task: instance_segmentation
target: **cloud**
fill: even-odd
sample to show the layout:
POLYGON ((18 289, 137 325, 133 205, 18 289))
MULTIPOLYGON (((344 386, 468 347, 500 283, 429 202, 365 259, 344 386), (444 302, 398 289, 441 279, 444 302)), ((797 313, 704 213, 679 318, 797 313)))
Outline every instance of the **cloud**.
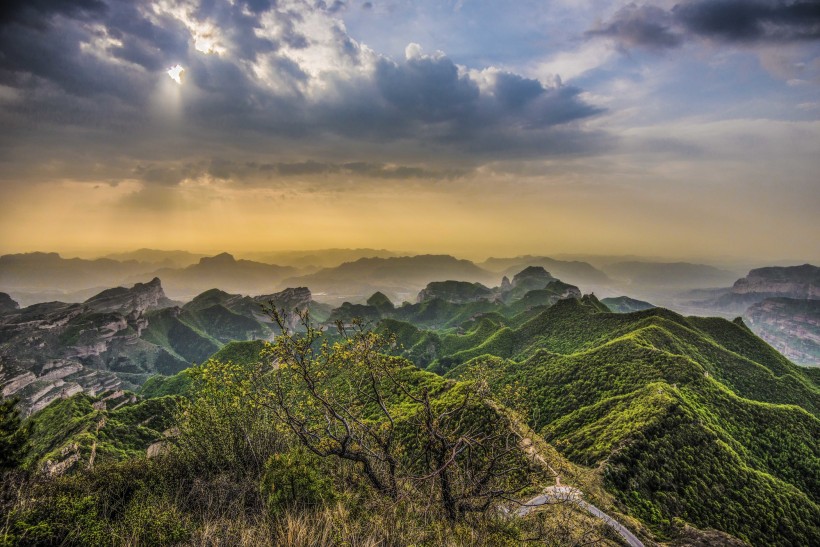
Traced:
POLYGON ((217 2, 188 0, 146 3, 127 0, 85 0, 78 2, 15 2, 5 7, 0 30, 0 84, 16 92, 17 101, 0 104, 0 118, 12 134, 22 163, 36 156, 44 161, 117 165, 116 177, 129 170, 150 184, 169 185, 187 173, 138 171, 153 162, 175 161, 175 165, 196 164, 220 154, 236 163, 276 163, 279 176, 288 175, 288 165, 310 160, 361 176, 409 177, 464 170, 495 159, 589 153, 605 145, 606 135, 582 130, 581 123, 601 111, 583 101, 580 89, 555 82, 549 84, 490 67, 464 68, 443 53, 425 54, 419 46, 410 46, 406 58, 393 60, 352 39, 335 13, 348 6, 342 2, 299 0, 217 2), (164 72, 177 63, 186 70, 185 84, 175 87, 164 72))
POLYGON ((806 42, 820 40, 820 4, 815 0, 687 0, 668 10, 651 4, 639 5, 629 4, 618 10, 613 17, 587 32, 588 37, 612 37, 624 48, 635 47, 658 50, 681 46, 686 40, 705 39, 727 43, 749 44, 806 42))
POLYGON ((676 18, 689 31, 697 35, 730 42, 756 42, 760 41, 787 42, 820 39, 820 4, 815 0, 803 1, 723 0, 699 0, 678 5, 673 10, 676 18))
POLYGON ((107 7, 104 1, 100 0, 5 0, 0 8, 0 28, 12 24, 20 24, 37 28, 44 29, 49 26, 54 17, 59 15, 68 17, 85 18, 103 13, 107 7))
POLYGON ((657 6, 647 5, 638 6, 634 4, 630 4, 617 11, 611 19, 599 27, 587 32, 587 36, 600 36, 614 38, 624 47, 643 47, 649 49, 660 49, 678 47, 683 41, 682 35, 673 30, 674 14, 657 6))
POLYGON ((138 180, 149 185, 169 187, 179 185, 186 181, 206 178, 213 180, 237 182, 241 184, 265 186, 273 174, 278 178, 287 178, 325 176, 349 176, 391 180, 416 178, 431 180, 445 180, 459 178, 469 175, 469 171, 462 169, 431 169, 421 166, 378 163, 363 161, 355 161, 339 163, 311 160, 284 162, 248 162, 242 163, 222 158, 214 158, 197 163, 182 163, 170 161, 139 165, 132 171, 132 176, 138 180))

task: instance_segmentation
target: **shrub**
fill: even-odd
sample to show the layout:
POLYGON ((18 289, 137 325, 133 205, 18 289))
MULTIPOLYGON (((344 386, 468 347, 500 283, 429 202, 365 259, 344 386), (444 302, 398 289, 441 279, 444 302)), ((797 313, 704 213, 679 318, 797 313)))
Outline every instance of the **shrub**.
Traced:
POLYGON ((260 488, 264 500, 271 514, 278 514, 284 509, 295 505, 306 506, 319 506, 332 501, 337 497, 332 480, 321 470, 321 461, 315 456, 302 448, 296 448, 284 453, 271 456, 266 465, 265 471, 261 481, 260 488))

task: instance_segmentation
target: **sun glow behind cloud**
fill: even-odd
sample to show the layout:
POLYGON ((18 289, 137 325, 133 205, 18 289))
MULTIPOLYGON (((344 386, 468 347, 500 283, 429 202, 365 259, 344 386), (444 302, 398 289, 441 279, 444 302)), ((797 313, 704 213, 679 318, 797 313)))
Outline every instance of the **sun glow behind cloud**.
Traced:
POLYGON ((170 78, 178 84, 182 84, 185 73, 185 69, 181 65, 177 64, 170 68, 166 72, 170 78))

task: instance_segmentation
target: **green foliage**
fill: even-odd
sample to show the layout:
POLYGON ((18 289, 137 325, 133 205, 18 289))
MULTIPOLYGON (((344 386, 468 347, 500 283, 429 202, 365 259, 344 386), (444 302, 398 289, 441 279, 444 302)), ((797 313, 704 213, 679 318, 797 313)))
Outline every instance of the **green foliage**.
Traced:
POLYGON ((207 334, 201 331, 194 325, 186 323, 178 311, 172 307, 146 313, 148 321, 148 327, 141 333, 141 338, 165 349, 174 356, 189 364, 202 362, 221 347, 221 343, 207 334))
POLYGON ((375 292, 367 301, 367 305, 375 308, 381 313, 388 313, 393 310, 395 307, 391 300, 385 295, 381 292, 375 292))
POLYGON ((557 315, 558 304, 515 331, 516 336, 532 332, 533 347, 545 346, 553 351, 538 350, 524 362, 478 359, 452 370, 451 376, 463 379, 483 367, 495 374, 490 384, 498 395, 512 385, 526 385, 534 423, 548 440, 573 461, 591 466, 604 465, 607 484, 630 510, 645 521, 663 529, 676 516, 701 526, 719 528, 757 544, 808 544, 818 537, 820 474, 818 390, 800 369, 773 354, 744 327, 719 319, 684 318, 661 309, 622 315, 603 313, 579 304, 561 304, 567 313, 557 315))
MULTIPOLYGON (((225 472, 241 477, 259 474, 269 456, 282 448, 282 426, 276 422, 271 412, 260 403, 255 381, 258 377, 260 366, 257 352, 257 360, 241 362, 210 360, 188 371, 192 381, 188 398, 181 401, 176 417, 179 432, 174 441, 175 448, 184 461, 204 474, 225 472)), ((259 347, 252 343, 230 345, 222 356, 233 355, 242 358, 249 347, 259 347)))
MULTIPOLYGON (((491 544, 516 543, 534 532, 533 521, 495 524, 491 512, 446 525, 447 514, 484 506, 486 491, 466 500, 492 461, 507 471, 507 479, 491 476, 493 487, 519 497, 546 484, 520 449, 520 438, 529 436, 568 483, 582 485, 598 504, 612 499, 662 536, 684 527, 681 520, 726 531, 756 545, 808 545, 820 538, 820 389, 816 372, 798 368, 752 334, 741 322, 687 317, 660 308, 616 315, 594 297, 554 301, 556 290, 569 290, 556 282, 507 303, 483 301, 458 304, 438 298, 394 308, 376 294, 367 307, 383 318, 376 333, 364 330, 337 337, 278 338, 276 343, 229 343, 203 364, 171 377, 153 377, 141 391, 149 399, 114 410, 93 410, 94 399, 83 395, 52 404, 34 418, 28 463, 64 458, 67 447, 81 456, 72 476, 50 481, 15 506, 8 537, 50 543, 103 544, 107 541, 156 544, 184 541, 207 543, 210 507, 220 507, 230 525, 265 531, 258 537, 286 541, 296 524, 339 540, 360 536, 362 521, 399 519, 394 544, 440 539, 437 529, 478 541, 469 531, 493 529, 491 544), (372 457, 371 471, 385 482, 394 473, 393 502, 379 506, 362 459, 320 458, 342 454, 372 457), (171 452, 141 470, 134 461, 107 465, 143 454, 146 446, 162 438, 171 452), (103 469, 84 470, 92 446, 103 469), (357 513, 354 504, 363 502, 369 510, 357 513), (518 420, 524 416, 541 437, 518 420), (345 426, 354 432, 345 440, 345 426)), ((164 317, 151 335, 184 353, 223 344, 216 331, 207 333, 194 320, 164 317), (167 336, 175 327, 187 333, 173 341, 167 336)), ((223 297, 216 294, 186 312, 225 314, 214 308, 223 297)), ((225 336, 235 323, 226 315, 225 336)), ((564 528, 561 537, 581 539, 564 528)))
POLYGON ((0 472, 17 467, 22 462, 33 427, 32 423, 22 424, 19 410, 16 406, 19 400, 12 398, 0 400, 0 472))
POLYGON ((149 377, 139 390, 139 394, 146 399, 171 395, 186 395, 189 391, 192 381, 189 373, 186 369, 172 376, 156 375, 149 377))
POLYGON ((177 397, 162 397, 128 404, 130 394, 126 393, 123 406, 110 410, 97 410, 92 406, 103 399, 80 394, 67 399, 56 400, 27 421, 33 429, 30 446, 26 453, 26 465, 33 469, 40 469, 47 461, 60 462, 75 458, 74 468, 89 465, 117 461, 144 455, 147 448, 154 442, 163 438, 163 432, 174 425, 173 417, 178 403, 177 397))
POLYGON ((10 545, 65 545, 112 546, 125 544, 170 545, 186 540, 190 535, 188 518, 172 503, 168 494, 174 490, 171 466, 143 460, 133 460, 112 465, 100 466, 91 471, 46 481, 34 482, 28 485, 28 495, 10 510, 0 541, 10 545))
POLYGON ((267 461, 260 485, 260 489, 265 503, 272 515, 278 514, 288 507, 299 506, 316 507, 336 500, 337 494, 332 481, 322 468, 322 461, 315 455, 302 448, 295 448, 284 453, 272 455, 267 461))
POLYGON ((251 367, 259 363, 262 351, 266 348, 266 342, 259 340, 251 341, 234 341, 227 344, 210 357, 211 360, 221 362, 229 361, 247 367, 251 367))

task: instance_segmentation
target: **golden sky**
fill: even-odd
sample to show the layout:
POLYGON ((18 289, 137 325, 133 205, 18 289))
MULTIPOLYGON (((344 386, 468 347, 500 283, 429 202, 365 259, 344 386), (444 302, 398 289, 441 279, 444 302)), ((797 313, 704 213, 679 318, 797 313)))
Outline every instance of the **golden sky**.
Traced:
MULTIPOLYGON (((9 12, 0 32, 0 163, 0 252, 55 251, 86 256, 145 247, 210 252, 365 247, 452 254, 473 258, 531 253, 639 254, 666 257, 726 257, 818 261, 820 245, 820 45, 804 22, 772 13, 748 28, 699 25, 660 1, 651 9, 624 2, 579 3, 522 1, 513 8, 461 2, 316 3, 304 0, 215 2, 188 0, 136 3, 108 0, 98 3, 22 3, 9 12)), ((702 17, 709 17, 712 0, 698 0, 702 17)))

